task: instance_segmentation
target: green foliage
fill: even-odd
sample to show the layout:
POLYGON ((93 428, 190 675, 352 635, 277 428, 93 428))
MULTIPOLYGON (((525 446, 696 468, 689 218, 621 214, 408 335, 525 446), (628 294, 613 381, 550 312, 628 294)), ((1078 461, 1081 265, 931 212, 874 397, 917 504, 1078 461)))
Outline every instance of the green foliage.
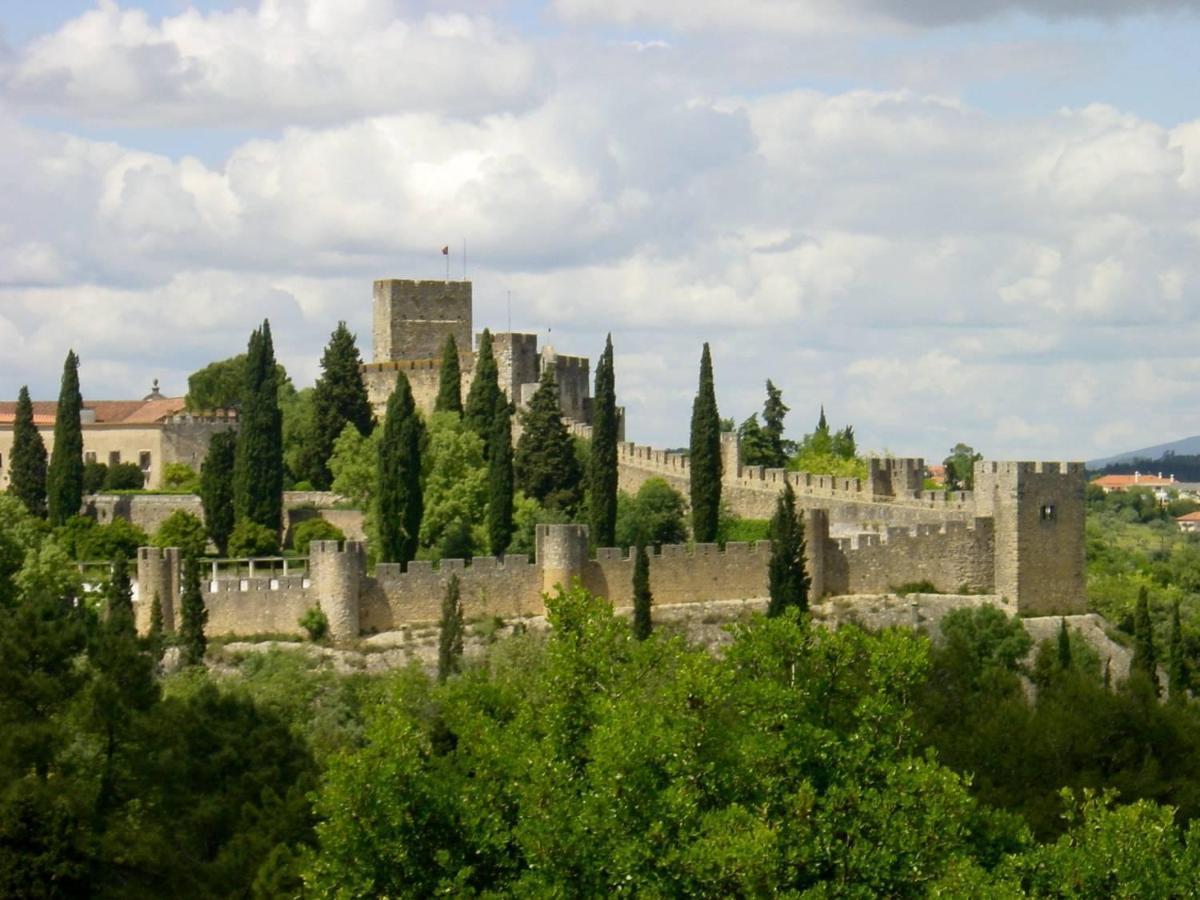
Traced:
POLYGON ((617 441, 619 426, 616 399, 612 340, 611 334, 606 337, 605 348, 597 364, 592 411, 592 436, 587 470, 588 476, 588 508, 591 537, 595 546, 614 546, 618 514, 618 484, 617 441))
POLYGON ((233 502, 236 522, 246 520, 277 531, 280 527, 282 507, 283 462, 282 418, 279 403, 279 386, 269 322, 264 320, 263 325, 253 332, 249 340, 240 405, 233 479, 233 502))
POLYGON ((723 544, 731 542, 743 542, 752 543, 770 539, 770 519, 749 519, 732 516, 723 508, 720 523, 718 541, 723 544))
POLYGON ((162 481, 164 489, 186 493, 198 493, 200 486, 200 476, 193 468, 185 463, 177 462, 164 464, 162 481))
POLYGON ((85 494, 94 494, 103 491, 108 478, 108 465, 94 460, 85 462, 83 473, 83 490, 85 494))
POLYGON ((449 412, 462 414, 463 408, 461 390, 461 372, 458 347, 453 334, 449 334, 444 345, 441 365, 439 373, 439 388, 434 407, 434 412, 449 412))
POLYGON ((378 486, 378 445, 383 429, 375 429, 369 436, 364 436, 355 426, 347 424, 335 442, 333 452, 329 460, 329 466, 333 479, 331 485, 332 490, 355 504, 357 508, 368 510, 372 507, 378 486))
POLYGON ((692 409, 689 450, 690 470, 690 499, 692 514, 692 528, 694 540, 699 543, 713 542, 717 539, 720 509, 722 468, 721 445, 721 422, 716 402, 710 348, 705 342, 702 353, 698 390, 692 409))
POLYGON ((654 545, 685 543, 687 539, 686 517, 686 499, 662 478, 649 478, 642 484, 635 496, 623 492, 618 495, 616 532, 617 546, 627 547, 642 543, 654 545))
POLYGON ((632 633, 636 640, 646 640, 652 632, 652 597, 649 570, 650 564, 645 542, 638 542, 634 550, 634 563, 632 580, 633 608, 632 633))
POLYGON ((178 547, 184 557, 201 557, 207 554, 208 536, 200 519, 184 510, 176 510, 164 520, 152 538, 152 545, 156 547, 178 547))
POLYGON ((835 432, 830 429, 822 405, 818 423, 815 429, 798 444, 787 462, 787 469, 846 478, 865 478, 867 474, 866 460, 857 457, 857 449, 853 426, 848 425, 835 432))
POLYGON ((1137 673, 1151 685, 1156 695, 1160 692, 1160 684, 1158 678, 1158 655, 1154 643, 1153 626, 1150 613, 1148 590, 1143 586, 1139 591, 1134 619, 1134 651, 1130 667, 1131 677, 1137 673))
POLYGON ((47 469, 47 453, 44 442, 34 420, 32 404, 27 386, 23 385, 19 392, 13 423, 13 436, 9 464, 9 483, 8 492, 19 498, 29 512, 42 518, 46 515, 47 469))
POLYGON ((1186 655, 1180 612, 1180 604, 1177 600, 1172 606, 1168 646, 1167 669, 1169 698, 1174 702, 1181 702, 1187 698, 1190 680, 1188 661, 1186 655))
POLYGON ((437 679, 439 683, 445 682, 449 676, 460 672, 462 668, 464 629, 464 616, 462 603, 460 597, 460 580, 455 573, 448 581, 442 604, 439 628, 439 646, 437 670, 437 679))
POLYGON ((308 478, 320 452, 315 444, 313 398, 315 389, 310 387, 297 391, 289 384, 278 392, 281 421, 283 474, 283 483, 294 485, 299 481, 308 478))
POLYGON ((329 490, 334 476, 328 463, 335 450, 335 443, 349 424, 362 436, 369 435, 373 428, 373 414, 359 368, 362 362, 355 338, 343 322, 339 322, 324 351, 321 362, 322 374, 316 383, 312 396, 312 425, 310 450, 305 456, 305 464, 301 469, 302 475, 320 490, 329 490))
POLYGON ((514 530, 514 502, 515 480, 513 461, 512 427, 508 403, 499 394, 493 421, 493 432, 489 441, 491 449, 487 462, 487 486, 488 492, 486 522, 489 552, 495 556, 502 556, 510 546, 514 530))
POLYGON ((493 417, 503 396, 499 383, 498 367, 494 355, 492 334, 485 328, 482 333, 476 355, 474 375, 464 407, 463 420, 467 427, 485 442, 485 456, 489 454, 488 442, 493 431, 493 417))
POLYGON ((54 450, 48 466, 46 484, 48 517, 51 524, 56 526, 65 524, 68 519, 79 514, 82 502, 83 482, 83 446, 81 424, 82 399, 78 379, 78 358, 73 351, 69 351, 64 366, 56 414, 53 445, 54 450))
POLYGON ((94 519, 84 516, 74 516, 54 532, 56 540, 71 559, 86 561, 110 560, 120 556, 135 558, 139 547, 149 545, 151 541, 143 529, 122 518, 116 518, 107 525, 98 525, 94 519))
POLYGON ((513 536, 507 553, 532 555, 535 551, 536 533, 536 526, 540 524, 565 524, 571 521, 569 516, 561 510, 547 510, 535 500, 518 491, 514 495, 513 536))
POLYGON ((240 521, 234 528, 229 537, 226 551, 229 556, 238 558, 272 556, 279 553, 279 540, 277 532, 250 521, 240 521))
POLYGON ((229 539, 235 525, 234 495, 233 486, 237 439, 235 432, 225 431, 212 435, 201 471, 199 489, 206 532, 221 553, 227 553, 229 539))
POLYGON ((107 467, 103 488, 110 491, 139 490, 144 486, 144 474, 138 465, 132 462, 121 462, 107 467))
POLYGON ((977 452, 969 445, 962 443, 957 443, 951 450, 949 455, 943 462, 945 469, 945 487, 947 491, 968 491, 973 489, 974 463, 983 459, 983 455, 977 452))
POLYGON ((937 594, 942 593, 935 584, 927 579, 912 581, 889 587, 890 592, 902 597, 906 597, 910 594, 937 594))
POLYGON ((378 446, 375 509, 379 541, 378 551, 380 561, 406 564, 416 556, 423 513, 423 502, 421 482, 421 451, 424 429, 414 403, 408 380, 402 372, 398 372, 396 386, 389 400, 378 446))
POLYGON ((771 521, 770 531, 771 553, 768 565, 769 602, 766 615, 773 619, 791 608, 803 614, 808 611, 810 581, 806 569, 805 553, 806 546, 803 522, 796 510, 794 489, 789 481, 777 499, 776 509, 771 521))
POLYGON ((787 464, 789 455, 795 451, 795 445, 784 439, 784 420, 789 409, 782 401, 782 393, 769 379, 766 383, 767 396, 763 410, 763 425, 759 424, 757 413, 751 416, 737 428, 742 464, 772 468, 784 468, 787 464))
POLYGON ((306 632, 310 641, 317 642, 323 640, 328 633, 329 623, 326 614, 318 607, 309 607, 297 622, 306 632))
POLYGON ((346 537, 343 531, 335 525, 323 518, 317 517, 300 522, 292 531, 292 547, 301 556, 307 555, 312 541, 344 541, 346 537))
MULTIPOLYGON (((241 407, 247 375, 248 354, 241 354, 227 359, 216 361, 191 374, 188 379, 189 389, 184 401, 187 409, 192 412, 208 412, 232 409, 237 411, 241 407)), ((275 362, 275 381, 280 390, 280 401, 284 399, 284 393, 294 392, 287 372, 281 364, 275 362)))
POLYGON ((203 665, 207 644, 205 629, 208 617, 201 590, 200 577, 200 566, 194 557, 185 558, 181 580, 179 642, 182 653, 182 661, 185 666, 203 665))
POLYGON ((516 483, 522 491, 548 509, 559 510, 573 516, 581 500, 582 470, 575 451, 575 446, 562 418, 553 370, 547 366, 542 373, 540 384, 522 418, 523 430, 515 451, 514 472, 516 483))
POLYGON ((457 412, 434 413, 430 420, 425 463, 427 467, 424 490, 424 510, 420 525, 420 544, 427 548, 444 548, 449 537, 466 536, 466 554, 454 553, 450 555, 470 557, 482 548, 482 541, 476 541, 473 536, 477 531, 481 537, 484 531, 489 490, 488 467, 483 458, 484 442, 465 426, 457 412))

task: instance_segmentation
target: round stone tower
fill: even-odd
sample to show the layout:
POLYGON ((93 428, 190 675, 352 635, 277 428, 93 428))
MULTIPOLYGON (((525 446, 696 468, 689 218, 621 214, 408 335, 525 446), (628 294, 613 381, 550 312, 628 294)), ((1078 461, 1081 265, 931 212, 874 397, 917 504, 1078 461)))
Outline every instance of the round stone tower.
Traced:
POLYGON ((543 524, 536 527, 536 561, 542 572, 542 590, 546 593, 553 593, 558 585, 568 589, 574 579, 583 577, 584 566, 588 559, 588 529, 586 525, 568 524, 543 524))
POLYGON ((138 551, 137 568, 138 600, 136 612, 137 628, 144 633, 149 630, 154 597, 158 598, 162 612, 164 632, 173 632, 176 626, 175 608, 180 589, 180 552, 178 548, 139 547, 138 551))
POLYGON ((317 596, 320 608, 328 620, 330 637, 341 640, 358 638, 360 631, 360 593, 365 571, 365 548, 362 542, 346 541, 343 548, 335 541, 313 541, 310 546, 310 567, 312 584, 317 596))

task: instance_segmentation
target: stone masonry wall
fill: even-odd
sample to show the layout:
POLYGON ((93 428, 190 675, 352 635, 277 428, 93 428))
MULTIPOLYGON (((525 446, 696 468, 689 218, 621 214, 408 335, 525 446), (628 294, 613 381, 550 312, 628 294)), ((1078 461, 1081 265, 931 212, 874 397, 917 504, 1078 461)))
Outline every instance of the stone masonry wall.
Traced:
POLYGON ((404 360, 439 359, 446 335, 452 332, 461 351, 470 351, 472 335, 472 283, 467 281, 387 279, 375 281, 373 287, 373 361, 377 363, 404 360))

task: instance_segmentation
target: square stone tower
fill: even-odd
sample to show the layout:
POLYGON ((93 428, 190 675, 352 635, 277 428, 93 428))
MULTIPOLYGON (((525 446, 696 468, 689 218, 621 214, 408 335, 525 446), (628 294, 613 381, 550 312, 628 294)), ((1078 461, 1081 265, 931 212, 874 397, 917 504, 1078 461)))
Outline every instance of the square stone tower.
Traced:
POLYGON ((373 282, 373 361, 377 363, 418 360, 439 360, 448 334, 453 334, 461 354, 472 352, 472 284, 468 281, 451 281, 386 279, 373 282))

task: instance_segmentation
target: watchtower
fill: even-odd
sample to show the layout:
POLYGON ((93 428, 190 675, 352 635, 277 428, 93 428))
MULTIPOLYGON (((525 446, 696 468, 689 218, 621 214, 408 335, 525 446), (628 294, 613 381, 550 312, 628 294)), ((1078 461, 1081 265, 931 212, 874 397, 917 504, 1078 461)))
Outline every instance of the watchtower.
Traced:
POLYGON ((453 334, 461 354, 472 351, 472 284, 468 281, 448 281, 387 279, 374 281, 373 290, 373 360, 377 363, 414 360, 432 360, 440 358, 447 335, 453 334))

